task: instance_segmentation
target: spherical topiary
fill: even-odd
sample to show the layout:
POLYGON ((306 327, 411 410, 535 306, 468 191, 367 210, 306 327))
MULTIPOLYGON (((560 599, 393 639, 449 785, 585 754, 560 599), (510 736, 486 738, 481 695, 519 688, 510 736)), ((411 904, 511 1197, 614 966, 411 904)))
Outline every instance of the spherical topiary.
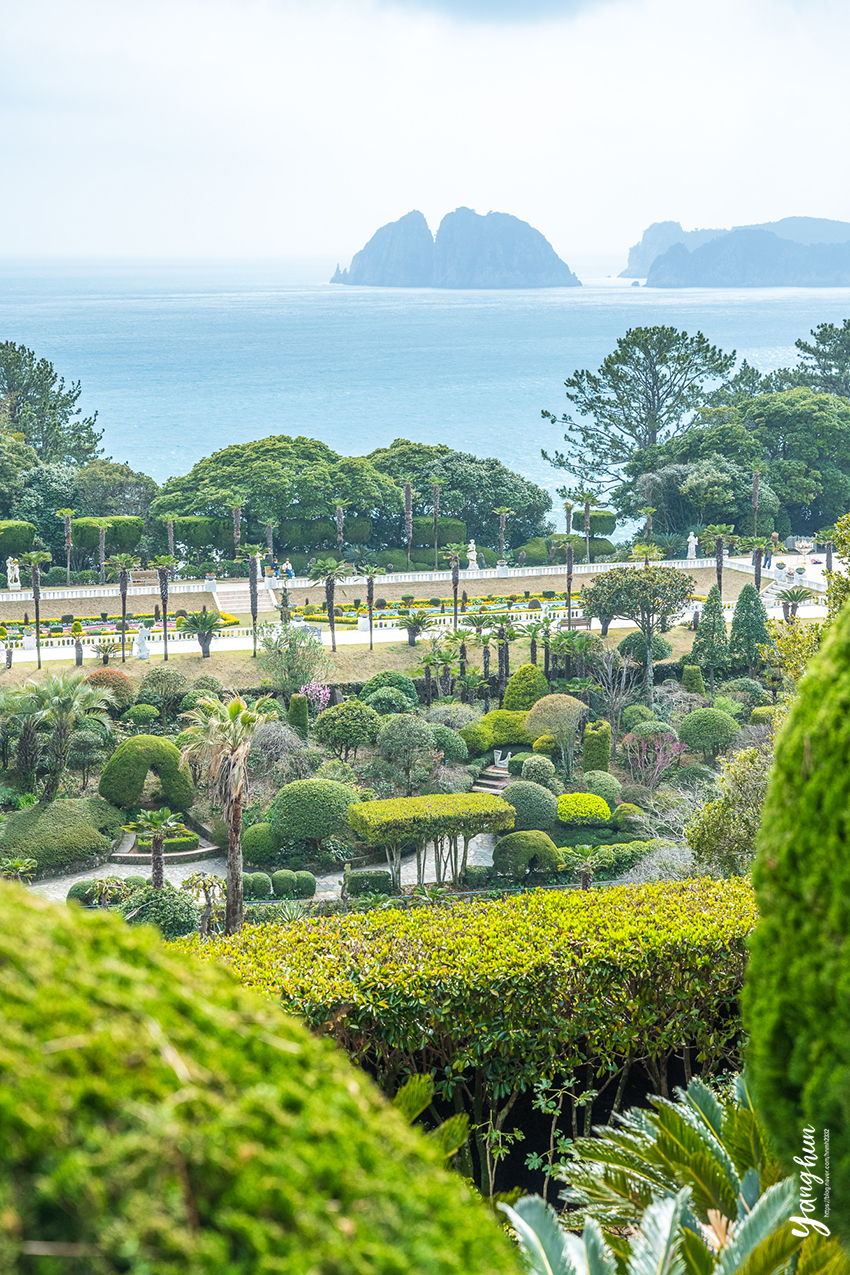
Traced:
MULTIPOLYGON (((618 644, 617 649, 620 654, 630 658, 642 665, 646 665, 647 653, 646 639, 641 632, 637 631, 630 634, 618 644)), ((672 653, 672 645, 659 634, 654 634, 652 642, 652 656, 653 662, 663 661, 669 658, 672 653)))
POLYGON ((198 693, 205 695, 219 696, 221 694, 223 687, 221 680, 215 676, 210 674, 200 674, 192 680, 191 687, 198 693))
POLYGON ((84 683, 109 691, 112 695, 114 700, 114 706, 110 706, 110 711, 116 714, 122 713, 134 703, 136 696, 135 686, 131 678, 121 670, 108 667, 102 667, 84 675, 84 683))
POLYGON ((157 708, 149 704, 134 704, 121 715, 123 721, 137 728, 149 728, 152 724, 160 719, 160 714, 157 708))
POLYGON ((584 781, 588 792, 602 798, 612 811, 619 802, 622 789, 620 782, 612 775, 605 771, 584 771, 584 781))
POLYGON ((348 807, 358 800, 356 791, 350 787, 330 780, 309 779, 293 781, 281 789, 271 807, 268 816, 273 834, 279 841, 288 840, 307 841, 317 851, 321 841, 326 837, 344 833, 348 826, 348 807))
POLYGON ((417 707, 418 701, 418 694, 413 680, 407 675, 391 670, 386 670, 376 674, 365 683, 360 694, 360 698, 367 702, 369 696, 380 689, 389 687, 400 691, 408 701, 411 708, 417 707))
POLYGON ((384 686, 371 693, 368 698, 364 698, 364 702, 377 713, 382 715, 394 713, 403 713, 409 711, 411 707, 410 700, 399 690, 391 686, 384 686))
POLYGON ((296 878, 296 873, 290 870, 282 869, 273 874, 271 880, 275 897, 284 898, 291 898, 296 896, 297 883, 296 878))
POLYGON ((316 738, 327 747, 334 751, 340 759, 347 760, 349 754, 356 758, 358 748, 376 742, 382 723, 380 714, 362 700, 354 698, 324 710, 319 716, 314 729, 316 738))
POLYGON ((734 719, 721 711, 711 708, 703 708, 686 715, 680 723, 679 736, 691 751, 701 751, 706 759, 715 758, 721 750, 728 748, 738 735, 740 728, 734 719))
POLYGON ((243 858, 246 864, 266 868, 275 866, 280 860, 279 840, 274 836, 270 823, 260 822, 249 827, 243 831, 241 841, 243 858))
POLYGON ((532 755, 524 758, 521 769, 521 775, 522 779, 551 789, 550 785, 556 780, 556 769, 550 758, 543 754, 532 755))
POLYGON ((302 870, 295 873, 295 897, 300 898, 312 898, 316 891, 316 879, 313 874, 306 870, 302 870))
POLYGON ((749 725, 768 725, 772 724, 776 711, 775 707, 771 706, 759 706, 752 709, 749 719, 749 725))
POLYGON ((457 731, 445 726, 433 723, 429 723, 430 728, 437 742, 437 747, 442 751, 447 762, 462 762, 468 760, 468 750, 466 742, 457 731))
POLYGON ((702 671, 698 665, 684 665, 682 672, 682 688, 687 692, 705 697, 706 691, 702 671))
POLYGON ((610 723, 606 721, 599 721, 594 723, 588 723, 585 729, 582 744, 582 760, 583 770, 596 772, 607 771, 610 759, 611 747, 611 730, 610 723))
MULTIPOLYGON (((117 916, 55 906, 17 886, 0 888, 0 942, 4 974, 0 984, 0 1019, 4 1024, 0 1080, 6 1099, 0 1107, 6 1266, 24 1266, 23 1240, 46 1238, 96 1253, 97 1269, 244 1275, 262 1270, 397 1273, 516 1275, 520 1266, 499 1226, 471 1197, 460 1177, 445 1169, 441 1148, 412 1129, 338 1049, 271 1003, 242 988, 224 966, 190 960, 144 928, 130 930, 117 916)), ((85 1260, 52 1264, 92 1269, 85 1260)))
POLYGON ((643 810, 636 805, 626 802, 622 802, 614 808, 611 818, 612 823, 621 829, 628 829, 634 826, 645 818, 643 810))
POLYGON ((507 876, 518 882, 523 880, 531 869, 546 873, 558 871, 562 862, 562 856, 552 840, 545 832, 538 830, 527 830, 512 833, 498 840, 493 853, 494 866, 500 875, 507 876))
POLYGON ((533 753, 560 757, 560 749, 557 740, 553 735, 546 734, 540 736, 532 745, 533 753))
POLYGON ((266 900, 272 893, 272 880, 265 872, 243 874, 243 887, 244 897, 250 900, 266 900))
POLYGON ((676 738, 676 730, 670 723, 660 719, 652 718, 636 722, 630 733, 633 737, 650 739, 666 735, 676 738))
POLYGON ((91 905, 94 901, 94 879, 76 881, 67 892, 66 899, 66 903, 76 902, 82 905, 91 905))
POLYGON ((518 667, 508 680, 503 701, 503 709, 511 711, 528 711, 536 701, 550 693, 549 684, 537 664, 528 663, 518 667))
POLYGON ((119 910, 130 925, 155 925, 165 938, 173 939, 194 931, 198 928, 199 914, 198 908, 191 896, 186 891, 176 890, 167 884, 164 888, 147 887, 134 891, 121 905, 119 910))
POLYGON ((184 766, 179 751, 172 742, 159 736, 139 735, 126 740, 117 748, 105 766, 101 776, 99 791, 102 798, 123 809, 138 805, 147 775, 151 769, 157 775, 163 794, 163 804, 175 811, 185 811, 193 804, 195 793, 188 767, 184 766))
POLYGON ((655 715, 646 705, 640 704, 634 704, 626 707, 623 711, 621 718, 621 728, 624 733, 630 733, 638 722, 655 719, 655 715))
POLYGON ((610 821, 611 814, 608 804, 603 798, 591 793, 565 793, 557 799, 557 819, 569 826, 602 826, 610 821))
MULTIPOLYGON (((815 1156, 810 1172, 824 1178, 825 1130, 828 1134, 832 1205, 827 1224, 845 1240, 850 1239, 850 1114, 846 1100, 850 1085, 850 999, 848 995, 848 951, 850 947, 850 858, 847 853, 850 809, 850 612, 845 606, 809 665, 779 738, 762 815, 753 875, 760 920, 751 939, 744 995, 745 1024, 749 1034, 747 1061, 760 1114, 788 1173, 795 1172, 795 1157, 815 1156)), ((811 1194, 823 1203, 823 1186, 812 1185, 811 1194)))
POLYGON ((524 780, 519 780, 508 785, 501 794, 506 802, 516 810, 515 827, 516 831, 531 830, 544 830, 553 826, 557 820, 557 799, 550 790, 537 783, 524 780))

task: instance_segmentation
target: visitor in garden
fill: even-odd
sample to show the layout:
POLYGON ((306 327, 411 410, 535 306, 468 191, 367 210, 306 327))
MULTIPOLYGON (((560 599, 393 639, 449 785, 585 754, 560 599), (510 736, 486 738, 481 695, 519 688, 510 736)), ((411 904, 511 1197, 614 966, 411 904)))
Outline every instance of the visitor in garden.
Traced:
MULTIPOLYGON (((284 570, 286 574, 287 579, 292 579, 294 576, 294 570, 289 559, 287 558, 283 565, 284 570)), ((275 563, 276 570, 275 573, 279 579, 279 569, 277 569, 277 564, 275 563)))

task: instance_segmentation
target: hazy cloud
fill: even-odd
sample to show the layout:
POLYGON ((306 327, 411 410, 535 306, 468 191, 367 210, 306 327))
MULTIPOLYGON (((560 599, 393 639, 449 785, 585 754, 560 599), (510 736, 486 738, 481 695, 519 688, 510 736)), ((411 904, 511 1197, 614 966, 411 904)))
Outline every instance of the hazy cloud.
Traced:
POLYGON ((384 0, 384 4, 414 11, 430 11, 462 21, 494 23, 533 23, 571 16, 585 9, 605 5, 609 0, 384 0))

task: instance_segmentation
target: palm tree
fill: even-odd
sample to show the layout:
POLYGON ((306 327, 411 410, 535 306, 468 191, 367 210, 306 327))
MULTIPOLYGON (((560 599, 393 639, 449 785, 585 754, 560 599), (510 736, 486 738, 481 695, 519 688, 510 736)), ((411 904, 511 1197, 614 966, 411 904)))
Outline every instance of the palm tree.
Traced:
POLYGON ((232 492, 228 499, 232 514, 233 522, 234 546, 234 559, 238 555, 241 537, 241 524, 242 512, 247 498, 243 493, 234 494, 232 492))
POLYGON ((272 516, 264 516, 263 520, 266 528, 266 544, 270 563, 274 562, 274 531, 279 525, 278 520, 272 516))
POLYGON ((573 579, 573 548, 571 544, 568 544, 566 550, 566 565, 567 571, 566 575, 567 587, 566 594, 567 616, 567 626, 569 630, 572 626, 571 621, 572 589, 573 579))
POLYGON ((139 559, 130 554, 123 553, 113 555, 107 560, 106 565, 119 571, 119 588, 121 599, 121 612, 122 616, 121 633, 121 653, 122 663, 126 662, 125 646, 127 595, 130 571, 139 566, 139 559))
POLYGON ((501 506, 492 511, 499 516, 499 530, 500 560, 504 561, 505 547, 505 534, 506 518, 516 512, 507 506, 501 506))
POLYGON ((718 524, 705 527, 700 535, 700 542, 706 549, 713 546, 716 560, 716 574, 718 589, 722 598, 723 560, 723 551, 726 544, 730 543, 734 529, 733 525, 723 524, 718 524))
POLYGON ((564 506, 566 522, 566 533, 568 537, 571 533, 572 513, 575 504, 568 500, 564 500, 564 506))
POLYGON ((169 594, 168 585, 170 572, 176 564, 176 559, 169 555, 162 555, 152 559, 157 572, 162 606, 162 619, 164 643, 164 661, 168 661, 167 622, 168 598, 169 594))
POLYGON ((64 533, 66 556, 66 584, 70 586, 72 537, 72 530, 71 521, 74 516, 75 511, 70 508, 64 508, 56 511, 56 516, 63 519, 64 523, 64 533))
POLYGON ((226 911, 225 929, 227 934, 237 933, 241 929, 243 913, 243 891, 241 837, 242 817, 248 782, 246 762, 255 729, 277 716, 277 706, 271 697, 263 697, 250 709, 240 696, 234 696, 227 704, 209 696, 202 699, 197 707, 184 715, 189 724, 184 734, 188 741, 181 750, 185 761, 198 760, 206 766, 228 830, 226 911))
POLYGON ((167 807, 157 811, 142 811, 138 819, 124 826, 124 830, 134 832, 146 840, 150 837, 151 845, 151 884, 154 889, 164 889, 164 839, 171 836, 178 836, 187 831, 178 815, 173 815, 167 807))
POLYGON ((239 551, 240 558, 247 558, 249 570, 249 588, 253 635, 253 659, 257 654, 258 586, 259 561, 263 551, 263 546, 259 544, 245 544, 239 551))
POLYGON ((222 631, 223 626, 219 616, 205 609, 199 612, 190 613, 179 621, 179 627, 184 631, 194 633, 198 640, 202 651, 202 658, 210 658, 210 641, 222 631))
POLYGON ((407 553, 407 564, 409 570, 411 563, 412 533, 412 501, 413 491, 411 481, 406 481, 404 485, 404 504, 405 534, 407 553))
POLYGON ((456 684, 460 686, 461 690, 461 698, 462 702, 468 702, 474 704, 479 692, 484 685, 483 675, 476 670, 470 670, 458 677, 456 684))
POLYGON ((112 691, 86 683, 82 673, 50 674, 40 683, 29 683, 30 692, 38 704, 37 717, 39 724, 45 724, 51 728, 50 745, 50 769, 43 795, 48 802, 56 796, 62 774, 67 764, 72 732, 84 723, 96 723, 108 731, 112 727, 107 709, 116 703, 112 691))
POLYGON ((41 670, 40 631, 40 579, 40 569, 43 564, 51 560, 51 554, 45 550, 33 550, 21 555, 21 564, 30 568, 31 582, 34 603, 37 659, 37 667, 41 670))
POLYGON ((351 506, 351 501, 340 501, 336 504, 334 514, 337 531, 337 549, 340 555, 343 555, 344 537, 344 527, 345 509, 351 506))
POLYGON ((105 566, 106 550, 105 546, 106 534, 111 525, 111 520, 105 516, 92 519, 92 524, 97 527, 99 534, 98 554, 99 564, 99 579, 101 585, 105 584, 105 566))
POLYGON ((404 628, 407 632, 409 645, 415 646, 417 637, 428 630, 432 623, 432 616, 424 611, 420 610, 413 613, 408 612, 399 616, 395 622, 395 627, 404 628))
POLYGON ((432 489, 433 519, 434 552, 435 572, 438 568, 438 520, 441 484, 434 481, 432 489))
POLYGON ((754 467, 753 474, 751 504, 753 512, 753 536, 758 537, 758 519, 760 471, 754 467))
POLYGON ((431 707, 433 696, 433 684, 435 672, 443 661, 439 653, 437 641, 432 638, 432 649, 420 656, 420 665, 424 674, 426 699, 427 708, 431 707))
POLYGON ((515 631, 520 635, 530 638, 530 644, 529 659, 532 664, 537 665, 538 643, 548 627, 541 621, 532 621, 523 625, 517 626, 515 631))
POLYGON ((645 517, 645 533, 646 541, 650 543, 654 543, 652 515, 658 510, 655 507, 647 506, 638 510, 638 513, 645 517))
POLYGON ((381 569, 373 563, 363 563, 359 569, 359 573, 365 577, 367 582, 367 606, 369 622, 369 650, 373 651, 373 624, 374 602, 374 588, 376 575, 381 574, 381 569))
POLYGON ((586 562, 590 563, 591 559, 590 552, 590 511, 592 503, 598 499, 598 493, 589 489, 582 489, 576 493, 578 500, 582 502, 584 506, 584 529, 586 545, 586 562))
POLYGON ((453 628, 457 630, 458 612, 458 597, 460 556, 465 550, 465 546, 461 544, 451 544, 446 546, 443 555, 450 563, 453 597, 453 628))
POLYGON ((309 579, 324 582, 326 602, 332 643, 332 652, 336 652, 334 605, 335 588, 338 581, 344 579, 350 570, 349 565, 343 562, 338 563, 331 558, 317 560, 310 569, 309 579))

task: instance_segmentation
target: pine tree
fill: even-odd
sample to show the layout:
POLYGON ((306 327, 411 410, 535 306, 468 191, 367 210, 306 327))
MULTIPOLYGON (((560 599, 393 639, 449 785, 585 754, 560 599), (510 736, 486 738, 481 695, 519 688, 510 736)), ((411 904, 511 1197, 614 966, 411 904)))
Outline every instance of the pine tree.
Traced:
POLYGON ((764 606, 753 585, 747 583, 742 590, 735 607, 729 643, 729 655, 733 664, 746 664, 750 676, 755 676, 761 659, 759 647, 770 643, 770 636, 767 625, 767 614, 764 606))
POLYGON ((726 670, 730 662, 729 646, 727 638, 726 623, 719 589, 714 585, 708 594, 705 606, 701 614, 690 657, 690 662, 709 672, 711 698, 714 699, 715 674, 726 670))

